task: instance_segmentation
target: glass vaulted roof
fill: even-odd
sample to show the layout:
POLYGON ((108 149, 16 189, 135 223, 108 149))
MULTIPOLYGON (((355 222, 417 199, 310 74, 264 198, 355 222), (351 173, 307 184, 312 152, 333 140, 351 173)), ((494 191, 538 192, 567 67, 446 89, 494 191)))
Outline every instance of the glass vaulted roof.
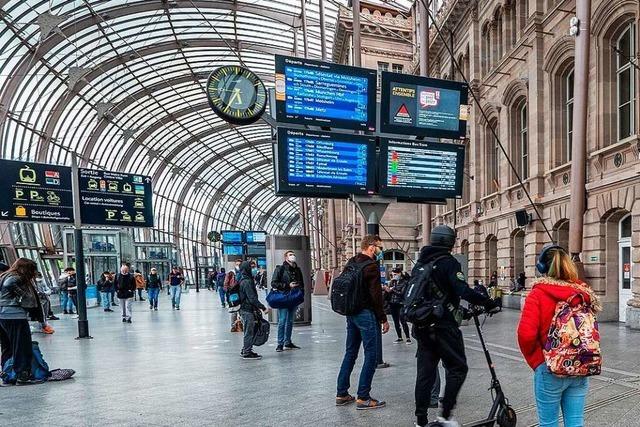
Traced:
MULTIPOLYGON (((247 127, 233 127, 219 119, 209 108, 204 91, 207 75, 222 64, 242 64, 259 74, 267 87, 273 86, 274 54, 303 55, 304 41, 301 14, 301 0, 47 0, 0 0, 0 155, 4 158, 70 164, 73 151, 78 154, 82 166, 149 175, 153 177, 156 221, 155 236, 164 236, 169 240, 182 239, 181 244, 204 241, 207 231, 236 227, 249 230, 251 216, 253 228, 263 228, 272 233, 291 233, 299 228, 298 204, 295 200, 274 197, 270 129, 263 121, 247 127)), ((319 0, 306 0, 309 57, 320 58, 319 0)), ((330 57, 339 5, 347 5, 347 0, 325 0, 326 48, 330 57)))

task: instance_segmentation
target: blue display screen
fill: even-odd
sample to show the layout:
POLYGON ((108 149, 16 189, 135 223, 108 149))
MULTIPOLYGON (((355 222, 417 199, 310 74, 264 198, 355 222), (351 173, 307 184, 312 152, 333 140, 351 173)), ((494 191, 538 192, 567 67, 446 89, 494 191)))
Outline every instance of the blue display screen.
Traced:
POLYGON ((258 266, 266 269, 267 267, 267 262, 265 257, 258 257, 257 260, 257 264, 258 266))
POLYGON ((223 231, 221 232, 222 238, 222 242, 225 243, 243 243, 243 232, 241 231, 223 231))
POLYGON ((298 114, 319 117, 366 122, 367 116, 367 98, 368 82, 367 78, 292 66, 285 67, 286 113, 294 115, 298 114))
POLYGON ((278 193, 293 193, 300 194, 308 192, 312 195, 319 193, 341 194, 347 196, 351 194, 368 194, 373 192, 374 171, 369 171, 369 166, 373 164, 372 156, 375 155, 375 139, 371 137, 332 133, 306 131, 280 128, 278 132, 278 193))
POLYGON ((248 244, 246 245, 247 251, 247 255, 252 256, 266 256, 266 248, 265 244, 255 243, 257 244, 248 244))
POLYGON ((223 253, 226 255, 238 256, 242 256, 244 252, 243 247, 243 245, 224 244, 223 247, 223 253))
POLYGON ((246 243, 264 243, 266 240, 266 232, 262 231, 249 231, 245 232, 246 239, 246 243))
POLYGON ((276 56, 276 121, 283 122, 359 130, 375 131, 376 105, 376 71, 298 58, 276 56))

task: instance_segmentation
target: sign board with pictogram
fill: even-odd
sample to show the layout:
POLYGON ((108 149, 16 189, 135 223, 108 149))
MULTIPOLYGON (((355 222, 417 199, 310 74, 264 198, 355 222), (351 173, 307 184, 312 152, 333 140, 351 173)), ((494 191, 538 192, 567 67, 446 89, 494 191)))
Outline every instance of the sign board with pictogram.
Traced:
POLYGON ((132 227, 154 227, 153 216, 151 178, 146 176, 99 170, 85 169, 79 168, 79 177, 80 209, 82 224, 89 225, 132 227))
POLYGON ((24 221, 48 223, 73 223, 74 218, 73 211, 72 172, 70 167, 29 162, 6 160, 0 158, 0 167, 3 171, 0 175, 0 188, 3 195, 0 199, 0 221, 24 221))
POLYGON ((404 74, 382 72, 381 101, 381 131, 385 133, 406 134, 415 136, 439 138, 460 139, 466 137, 466 125, 469 117, 468 94, 468 86, 464 83, 449 80, 435 79, 404 74))

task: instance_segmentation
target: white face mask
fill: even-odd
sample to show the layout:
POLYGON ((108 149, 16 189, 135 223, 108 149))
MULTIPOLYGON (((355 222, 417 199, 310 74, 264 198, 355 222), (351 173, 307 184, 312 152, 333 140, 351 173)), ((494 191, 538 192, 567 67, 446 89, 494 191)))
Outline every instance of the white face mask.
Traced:
POLYGON ((296 256, 292 254, 288 256, 288 261, 291 263, 295 263, 296 261, 296 256))

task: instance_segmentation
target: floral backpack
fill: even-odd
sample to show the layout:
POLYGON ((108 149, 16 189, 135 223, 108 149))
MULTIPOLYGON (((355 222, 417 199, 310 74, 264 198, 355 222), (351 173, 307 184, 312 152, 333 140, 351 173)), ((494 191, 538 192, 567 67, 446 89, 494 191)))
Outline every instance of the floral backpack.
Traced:
POLYGON ((547 366, 553 374, 564 377, 571 376, 591 376, 600 374, 602 362, 600 347, 600 338, 597 320, 592 306, 586 302, 582 293, 578 293, 565 301, 559 301, 556 306, 555 313, 550 326, 543 352, 547 366), (572 302, 577 298, 581 300, 578 304, 572 302))

